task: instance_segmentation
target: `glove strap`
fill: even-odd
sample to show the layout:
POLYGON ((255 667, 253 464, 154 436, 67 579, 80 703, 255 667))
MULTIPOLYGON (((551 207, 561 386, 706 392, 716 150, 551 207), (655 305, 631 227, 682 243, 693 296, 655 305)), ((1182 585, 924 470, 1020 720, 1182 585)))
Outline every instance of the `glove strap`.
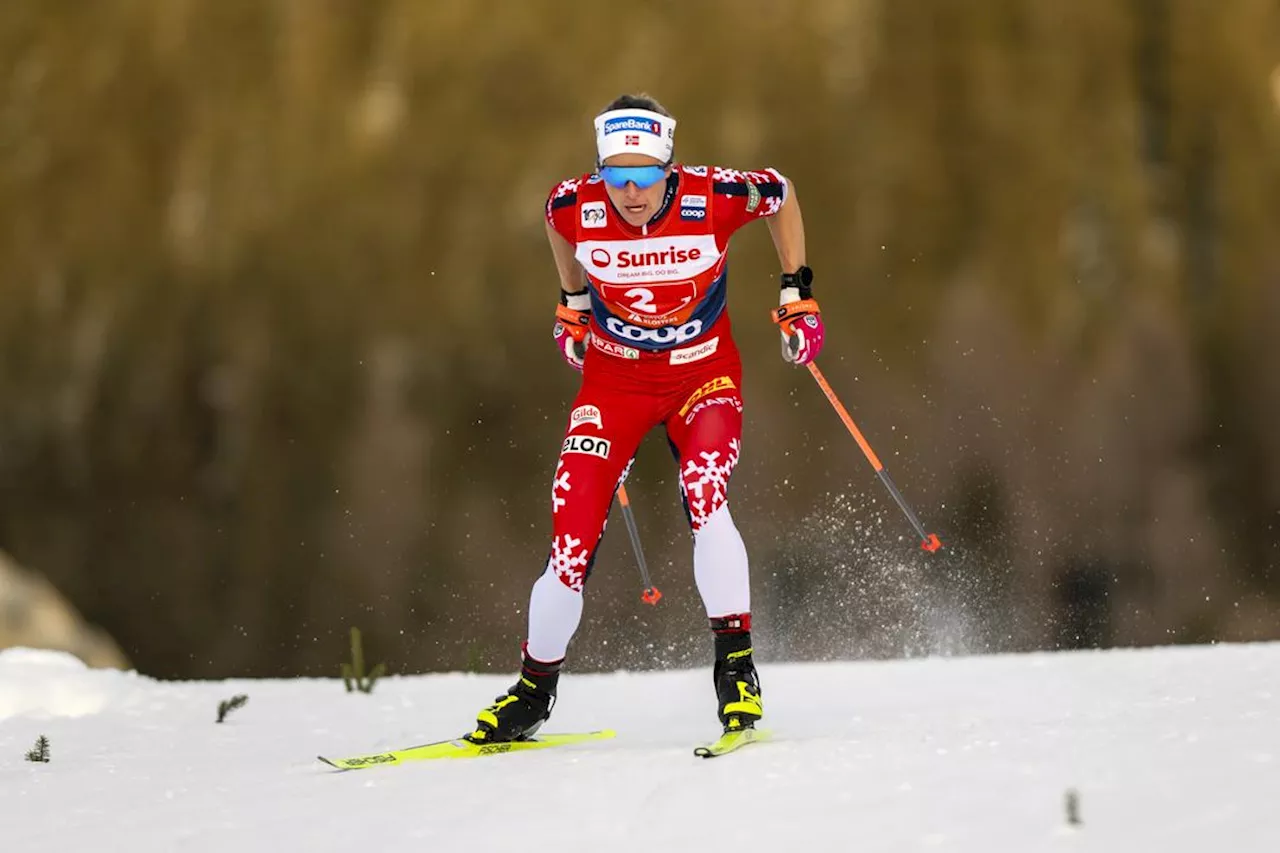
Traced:
POLYGON ((773 310, 771 315, 773 320, 788 337, 793 333, 795 321, 800 317, 811 314, 820 314, 818 303, 812 299, 803 299, 784 304, 773 310))
POLYGON ((574 340, 580 342, 585 339, 588 329, 591 313, 575 310, 565 305, 556 305, 556 317, 574 340))
POLYGON ((819 304, 813 299, 803 299, 784 304, 772 312, 772 318, 774 322, 789 331, 795 319, 808 314, 820 314, 819 304))

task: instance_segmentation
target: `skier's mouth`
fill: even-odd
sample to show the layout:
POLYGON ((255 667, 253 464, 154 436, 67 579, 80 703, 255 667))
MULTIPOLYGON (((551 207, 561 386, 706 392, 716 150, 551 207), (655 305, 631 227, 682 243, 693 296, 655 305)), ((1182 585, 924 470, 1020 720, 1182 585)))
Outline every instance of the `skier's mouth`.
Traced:
POLYGON ((634 215, 643 214, 647 208, 647 204, 642 203, 640 204, 624 205, 624 210, 634 215))

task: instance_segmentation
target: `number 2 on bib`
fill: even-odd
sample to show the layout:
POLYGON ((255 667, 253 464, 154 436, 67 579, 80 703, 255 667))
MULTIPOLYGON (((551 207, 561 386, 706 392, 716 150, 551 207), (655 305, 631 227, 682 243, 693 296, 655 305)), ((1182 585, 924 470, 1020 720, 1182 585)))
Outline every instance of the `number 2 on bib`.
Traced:
POLYGON ((647 288, 637 287, 627 290, 623 296, 634 299, 629 306, 630 310, 644 312, 650 314, 655 314, 659 311, 654 299, 654 295, 653 291, 647 288))

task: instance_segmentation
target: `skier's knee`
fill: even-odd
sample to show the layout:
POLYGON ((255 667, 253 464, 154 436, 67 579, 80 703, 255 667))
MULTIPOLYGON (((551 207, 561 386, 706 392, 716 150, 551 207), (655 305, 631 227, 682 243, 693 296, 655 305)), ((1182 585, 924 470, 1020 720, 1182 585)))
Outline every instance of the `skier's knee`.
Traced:
POLYGON ((702 528, 717 510, 727 505, 727 492, 730 476, 739 459, 740 442, 733 438, 725 451, 704 451, 685 459, 681 472, 681 484, 690 525, 695 533, 702 528))
POLYGON ((731 517, 728 502, 723 500, 693 527, 695 537, 702 533, 726 527, 737 529, 731 517))
POLYGON ((583 540, 566 533, 554 537, 547 567, 548 572, 552 572, 568 589, 581 593, 594 561, 594 545, 589 548, 583 540))

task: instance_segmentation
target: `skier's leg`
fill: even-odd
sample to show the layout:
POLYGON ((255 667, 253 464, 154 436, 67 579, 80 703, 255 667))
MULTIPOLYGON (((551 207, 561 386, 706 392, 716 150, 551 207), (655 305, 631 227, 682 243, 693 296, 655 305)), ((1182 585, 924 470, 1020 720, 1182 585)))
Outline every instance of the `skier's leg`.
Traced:
POLYGON ((694 564, 695 580, 709 619, 747 613, 750 609, 748 562, 745 546, 728 509, 728 484, 741 450, 742 402, 736 389, 728 389, 717 396, 702 400, 683 414, 678 412, 667 421, 668 437, 680 468, 679 483, 687 517, 694 537, 694 564))
POLYGON ((713 631, 715 648, 713 676, 719 705, 718 715, 727 732, 751 726, 762 716, 761 689, 752 658, 749 573, 746 547, 728 509, 728 484, 741 452, 742 400, 734 387, 703 398, 683 413, 678 412, 667 421, 668 438, 680 465, 680 488, 694 539, 694 577, 713 631))
POLYGON ((615 494, 644 434, 653 426, 646 411, 638 411, 629 398, 584 388, 576 399, 553 480, 552 493, 553 538, 545 570, 535 583, 530 598, 526 654, 537 661, 556 662, 563 659, 581 618, 584 586, 589 576, 615 494))
POLYGON ((554 705, 560 667, 581 618, 583 589, 600 541, 615 491, 643 436, 652 425, 650 414, 641 408, 642 398, 617 394, 604 383, 585 383, 574 402, 552 484, 553 539, 546 567, 531 591, 528 619, 529 629, 522 656, 522 671, 517 683, 477 716, 477 728, 468 738, 475 742, 497 742, 531 737, 549 716, 554 705))

